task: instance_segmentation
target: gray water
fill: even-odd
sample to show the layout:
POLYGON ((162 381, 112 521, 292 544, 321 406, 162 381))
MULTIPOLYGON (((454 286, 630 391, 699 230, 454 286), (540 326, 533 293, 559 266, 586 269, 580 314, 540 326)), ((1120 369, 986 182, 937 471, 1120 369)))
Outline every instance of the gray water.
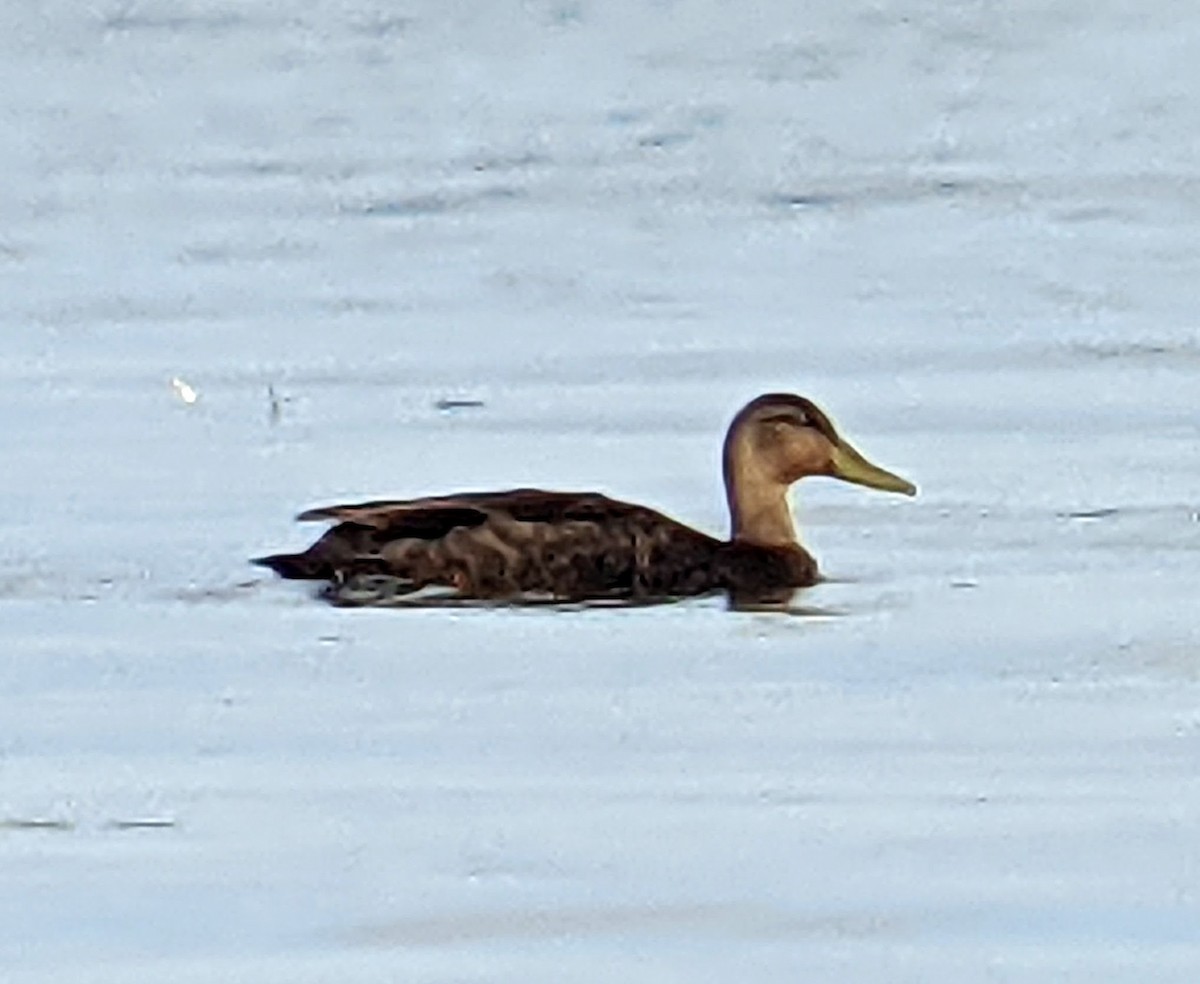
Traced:
POLYGON ((1188 5, 675 3, 184 3, 15 6, 0 13, 0 166, 0 498, 0 958, 11 981, 436 981, 1195 980, 1198 645, 1193 599, 1200 566, 1195 309, 1197 16, 1188 5), (772 388, 814 397, 867 454, 917 481, 922 496, 906 502, 814 479, 798 490, 797 519, 832 581, 802 597, 819 618, 732 615, 711 599, 638 612, 337 612, 245 566, 244 558, 308 541, 289 516, 319 502, 516 485, 602 489, 720 532, 719 437, 737 405, 772 388))

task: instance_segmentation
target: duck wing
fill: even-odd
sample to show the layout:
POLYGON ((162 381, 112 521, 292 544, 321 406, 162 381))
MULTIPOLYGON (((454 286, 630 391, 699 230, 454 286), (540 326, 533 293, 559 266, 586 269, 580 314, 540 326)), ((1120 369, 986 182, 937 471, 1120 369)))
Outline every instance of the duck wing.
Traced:
POLYGON ((434 584, 455 589, 458 597, 498 599, 528 597, 575 600, 594 598, 641 599, 706 593, 720 587, 715 566, 722 542, 644 506, 615 500, 601 494, 521 489, 502 492, 475 492, 407 500, 384 500, 311 509, 298 519, 331 521, 337 524, 302 554, 268 556, 257 561, 286 577, 330 580, 330 599, 339 603, 363 603, 364 585, 373 585, 365 596, 408 594, 434 584))

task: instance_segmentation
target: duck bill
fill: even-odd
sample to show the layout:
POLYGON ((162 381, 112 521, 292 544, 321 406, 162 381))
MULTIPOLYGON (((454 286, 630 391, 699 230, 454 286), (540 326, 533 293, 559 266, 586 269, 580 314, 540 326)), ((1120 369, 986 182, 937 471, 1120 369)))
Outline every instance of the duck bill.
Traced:
POLYGON ((848 482, 884 491, 893 492, 912 496, 916 494, 916 487, 906 480, 872 463, 863 456, 846 441, 840 439, 832 454, 830 475, 848 482))

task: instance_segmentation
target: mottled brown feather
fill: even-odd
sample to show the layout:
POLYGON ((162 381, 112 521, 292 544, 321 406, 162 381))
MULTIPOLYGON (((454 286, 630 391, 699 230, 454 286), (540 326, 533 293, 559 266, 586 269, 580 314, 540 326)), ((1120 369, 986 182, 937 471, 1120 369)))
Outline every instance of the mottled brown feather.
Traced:
POLYGON ((390 597, 436 585, 454 589, 460 597, 496 600, 541 597, 573 601, 589 599, 624 599, 635 601, 696 595, 725 590, 736 596, 762 598, 771 593, 812 584, 817 578, 815 561, 800 547, 782 548, 720 541, 648 508, 596 494, 519 489, 506 492, 461 494, 400 501, 379 501, 309 510, 299 518, 337 522, 305 553, 262 558, 259 562, 286 577, 330 580, 329 599, 338 603, 371 603, 377 592, 362 592, 365 584, 385 585, 390 597))

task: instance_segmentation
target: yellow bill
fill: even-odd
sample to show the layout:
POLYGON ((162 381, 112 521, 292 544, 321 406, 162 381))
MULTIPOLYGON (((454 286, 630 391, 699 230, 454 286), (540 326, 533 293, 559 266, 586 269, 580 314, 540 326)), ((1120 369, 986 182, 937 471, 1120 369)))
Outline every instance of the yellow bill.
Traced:
POLYGON ((874 464, 865 458, 844 439, 840 439, 835 446, 831 461, 831 475, 845 481, 880 490, 899 493, 911 496, 916 495, 917 489, 912 483, 874 464))

